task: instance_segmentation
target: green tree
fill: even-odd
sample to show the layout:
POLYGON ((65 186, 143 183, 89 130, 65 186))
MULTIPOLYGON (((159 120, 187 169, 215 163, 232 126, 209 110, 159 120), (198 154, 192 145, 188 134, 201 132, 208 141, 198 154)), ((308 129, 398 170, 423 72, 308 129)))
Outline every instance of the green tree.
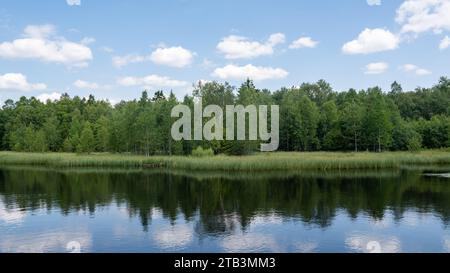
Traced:
POLYGON ((55 115, 51 115, 45 122, 43 125, 42 130, 46 144, 47 148, 51 151, 55 152, 59 150, 60 148, 61 143, 61 139, 59 127, 59 123, 57 118, 55 115))
POLYGON ((48 147, 47 136, 46 132, 43 131, 45 130, 39 130, 34 132, 33 131, 34 137, 34 138, 32 142, 31 141, 30 151, 35 152, 39 152, 41 153, 46 152, 48 151, 48 147))
POLYGON ((342 110, 339 115, 339 122, 343 138, 350 141, 349 142, 353 148, 354 152, 358 152, 359 148, 359 143, 363 130, 364 109, 361 104, 354 100, 345 103, 342 110))
POLYGON ((390 114, 385 100, 382 93, 381 89, 376 87, 368 90, 366 98, 366 113, 365 118, 363 124, 364 128, 366 145, 372 148, 372 150, 380 152, 385 148, 388 148, 391 142, 392 138, 391 132, 393 126, 390 119, 390 114))
POLYGON ((100 152, 104 152, 108 151, 109 147, 110 132, 109 131, 109 120, 104 116, 103 116, 99 118, 95 124, 95 150, 100 152))
POLYGON ((319 125, 318 128, 318 136, 320 140, 321 144, 321 148, 325 150, 338 150, 340 147, 339 143, 341 138, 342 138, 339 125, 339 116, 337 107, 334 101, 331 100, 324 103, 321 108, 319 125))
POLYGON ((95 141, 93 132, 91 126, 90 122, 85 122, 83 129, 80 136, 80 140, 78 145, 77 148, 77 152, 80 153, 91 153, 94 151, 95 147, 95 141))
POLYGON ((284 118, 281 126, 285 135, 286 146, 288 150, 307 151, 311 151, 317 149, 319 145, 319 141, 317 137, 317 131, 319 119, 319 112, 314 102, 309 99, 301 89, 293 89, 286 94, 283 100, 283 108, 282 115, 284 118))

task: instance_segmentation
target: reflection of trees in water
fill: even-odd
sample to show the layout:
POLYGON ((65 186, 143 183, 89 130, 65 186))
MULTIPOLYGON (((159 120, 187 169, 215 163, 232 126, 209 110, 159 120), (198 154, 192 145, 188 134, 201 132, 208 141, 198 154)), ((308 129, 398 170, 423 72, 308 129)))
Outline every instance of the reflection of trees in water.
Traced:
POLYGON ((445 180, 437 178, 424 178, 418 173, 404 171, 395 176, 367 177, 362 178, 357 176, 329 178, 320 178, 296 176, 272 178, 243 179, 214 177, 198 180, 192 177, 167 174, 154 174, 142 172, 62 172, 38 170, 5 169, 0 171, 0 192, 6 205, 14 205, 29 210, 60 208, 65 215, 74 210, 83 210, 92 213, 99 207, 108 206, 113 202, 126 206, 130 217, 139 216, 145 229, 151 224, 152 210, 157 207, 166 218, 173 223, 180 214, 189 222, 198 219, 195 228, 198 233, 215 235, 230 232, 239 226, 245 229, 256 215, 268 215, 275 212, 283 216, 297 218, 308 224, 326 227, 331 224, 338 210, 342 210, 355 219, 360 213, 364 213, 375 219, 382 219, 387 209, 393 210, 396 219, 401 219, 404 212, 410 208, 423 212, 432 212, 438 215, 446 225, 450 222, 450 184, 445 180))

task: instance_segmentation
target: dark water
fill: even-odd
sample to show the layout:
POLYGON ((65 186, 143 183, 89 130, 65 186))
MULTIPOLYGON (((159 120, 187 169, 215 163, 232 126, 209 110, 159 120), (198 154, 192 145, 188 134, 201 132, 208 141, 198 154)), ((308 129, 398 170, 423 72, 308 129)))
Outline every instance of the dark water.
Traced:
POLYGON ((372 251, 391 252, 450 252, 450 179, 442 177, 426 177, 421 174, 428 172, 448 172, 450 168, 370 172, 283 174, 266 174, 168 173, 134 170, 124 171, 92 170, 63 171, 16 168, 0 168, 0 252, 66 252, 72 250, 86 252, 368 252, 372 251))

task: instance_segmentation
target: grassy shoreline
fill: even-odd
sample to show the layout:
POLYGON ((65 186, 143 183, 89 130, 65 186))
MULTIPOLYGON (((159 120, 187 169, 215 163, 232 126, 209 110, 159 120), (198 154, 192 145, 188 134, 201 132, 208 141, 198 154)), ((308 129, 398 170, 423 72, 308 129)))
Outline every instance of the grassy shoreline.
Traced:
POLYGON ((155 156, 149 157, 134 155, 108 154, 100 154, 82 155, 62 153, 30 153, 0 152, 0 165, 21 165, 40 166, 64 168, 81 167, 159 168, 164 169, 207 171, 272 171, 317 170, 392 169, 396 169, 406 165, 434 165, 445 164, 450 165, 450 150, 428 150, 414 153, 406 152, 364 153, 349 153, 315 152, 307 153, 283 152, 259 154, 239 157, 222 155, 211 157, 169 156, 155 156))

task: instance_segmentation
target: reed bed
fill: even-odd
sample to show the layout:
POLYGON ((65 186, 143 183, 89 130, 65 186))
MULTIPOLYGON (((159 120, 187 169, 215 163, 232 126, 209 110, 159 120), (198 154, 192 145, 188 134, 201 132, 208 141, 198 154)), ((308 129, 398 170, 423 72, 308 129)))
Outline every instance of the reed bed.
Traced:
POLYGON ((246 156, 227 156, 223 155, 202 157, 180 156, 154 156, 148 157, 136 155, 110 154, 97 154, 83 155, 64 153, 30 153, 0 152, 0 165, 24 165, 68 168, 73 167, 105 167, 167 169, 177 170, 211 171, 283 171, 316 170, 322 171, 329 170, 343 170, 366 169, 376 170, 381 169, 396 169, 403 166, 420 165, 450 165, 450 152, 446 150, 429 150, 415 153, 405 152, 365 153, 343 153, 321 152, 302 153, 290 152, 264 153, 246 156))

